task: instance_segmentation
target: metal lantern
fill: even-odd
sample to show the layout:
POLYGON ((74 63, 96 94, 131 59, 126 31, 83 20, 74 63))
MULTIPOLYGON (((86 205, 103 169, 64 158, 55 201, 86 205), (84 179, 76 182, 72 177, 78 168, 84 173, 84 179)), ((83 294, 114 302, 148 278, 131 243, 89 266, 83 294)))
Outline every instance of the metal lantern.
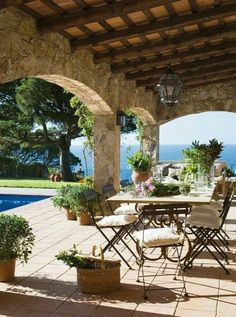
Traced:
POLYGON ((161 77, 156 87, 156 88, 159 93, 161 100, 161 102, 167 106, 173 106, 178 103, 178 99, 181 91, 182 89, 182 83, 180 79, 173 71, 170 65, 168 65, 166 71, 161 77))

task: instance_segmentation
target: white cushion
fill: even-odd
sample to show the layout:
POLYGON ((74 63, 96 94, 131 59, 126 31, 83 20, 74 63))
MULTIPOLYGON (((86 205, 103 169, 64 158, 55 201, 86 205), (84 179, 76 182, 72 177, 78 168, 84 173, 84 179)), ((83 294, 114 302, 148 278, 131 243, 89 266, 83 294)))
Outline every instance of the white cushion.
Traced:
POLYGON ((212 214, 207 214, 209 215, 203 214, 194 214, 190 213, 189 217, 188 215, 187 223, 190 225, 200 227, 216 229, 220 229, 219 228, 222 222, 222 218, 216 215, 212 214))
POLYGON ((214 175, 217 177, 221 176, 224 168, 225 168, 225 164, 223 163, 215 163, 214 166, 214 175))
POLYGON ((177 175, 177 169, 175 168, 171 168, 171 166, 168 170, 168 177, 173 177, 177 175))
POLYGON ((136 215, 112 215, 110 216, 106 216, 101 220, 97 222, 97 225, 100 227, 122 226, 134 223, 138 218, 136 215))
POLYGON ((115 209, 114 214, 117 215, 124 215, 135 214, 137 213, 135 208, 135 204, 122 204, 121 206, 115 209))
POLYGON ((208 215, 210 214, 219 215, 219 211, 221 211, 223 207, 222 203, 221 203, 217 201, 211 201, 209 205, 193 206, 191 212, 192 215, 204 214, 208 215))
POLYGON ((177 244, 181 242, 182 240, 179 234, 172 228, 167 227, 169 228, 162 228, 146 229, 143 231, 139 231, 134 234, 134 238, 138 241, 141 246, 146 247, 155 247, 169 245, 177 244))

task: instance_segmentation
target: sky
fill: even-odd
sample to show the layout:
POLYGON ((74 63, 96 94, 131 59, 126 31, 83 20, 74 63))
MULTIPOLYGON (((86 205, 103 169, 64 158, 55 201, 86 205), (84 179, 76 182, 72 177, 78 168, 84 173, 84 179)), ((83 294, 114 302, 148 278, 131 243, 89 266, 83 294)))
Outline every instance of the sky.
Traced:
MULTIPOLYGON (((190 115, 178 118, 160 126, 160 144, 191 144, 193 140, 198 140, 202 143, 207 143, 210 139, 215 138, 225 144, 236 144, 236 113, 224 112, 206 112, 198 114, 190 115)), ((121 142, 124 146, 126 144, 130 145, 139 144, 136 138, 136 134, 132 133, 128 135, 122 136, 121 142)), ((72 145, 78 145, 83 142, 82 138, 73 141, 72 145)))

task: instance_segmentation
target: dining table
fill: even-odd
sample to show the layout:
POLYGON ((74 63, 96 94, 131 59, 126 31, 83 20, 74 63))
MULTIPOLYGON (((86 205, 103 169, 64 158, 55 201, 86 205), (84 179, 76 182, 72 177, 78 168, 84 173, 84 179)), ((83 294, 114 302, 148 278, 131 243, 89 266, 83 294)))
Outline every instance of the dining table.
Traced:
POLYGON ((190 191, 190 193, 177 195, 160 197, 150 196, 138 196, 131 192, 120 192, 114 195, 107 199, 108 202, 117 203, 121 204, 124 203, 147 204, 158 204, 165 203, 169 204, 182 203, 186 203, 192 205, 203 205, 208 204, 211 202, 215 188, 214 185, 210 187, 200 187, 190 191))

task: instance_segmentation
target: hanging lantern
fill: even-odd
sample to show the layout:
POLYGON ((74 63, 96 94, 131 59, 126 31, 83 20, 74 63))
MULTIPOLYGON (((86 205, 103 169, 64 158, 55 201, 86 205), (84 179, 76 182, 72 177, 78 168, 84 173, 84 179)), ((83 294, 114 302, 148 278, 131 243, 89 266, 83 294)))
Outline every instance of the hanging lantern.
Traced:
POLYGON ((182 83, 179 77, 173 71, 170 65, 168 65, 166 71, 161 77, 157 85, 156 84, 156 89, 159 93, 161 100, 161 102, 167 106, 173 106, 178 103, 178 99, 181 91, 182 89, 182 83))

